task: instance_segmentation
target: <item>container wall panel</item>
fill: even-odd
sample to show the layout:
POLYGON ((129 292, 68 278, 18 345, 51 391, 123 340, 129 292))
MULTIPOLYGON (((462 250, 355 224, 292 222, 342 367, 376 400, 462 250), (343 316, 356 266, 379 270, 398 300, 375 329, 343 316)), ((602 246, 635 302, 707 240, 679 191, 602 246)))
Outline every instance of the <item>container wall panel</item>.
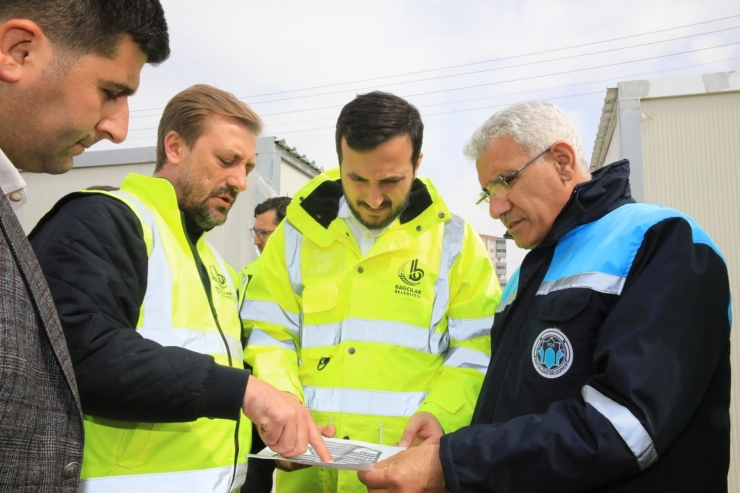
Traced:
MULTIPOLYGON (((740 315, 740 164, 740 92, 728 92, 693 96, 643 100, 642 135, 644 168, 645 200, 684 211, 698 221, 718 244, 727 262, 730 274, 734 320, 740 315)), ((732 422, 732 441, 729 491, 740 491, 740 333, 736 323, 731 335, 733 374, 731 418, 732 422)))

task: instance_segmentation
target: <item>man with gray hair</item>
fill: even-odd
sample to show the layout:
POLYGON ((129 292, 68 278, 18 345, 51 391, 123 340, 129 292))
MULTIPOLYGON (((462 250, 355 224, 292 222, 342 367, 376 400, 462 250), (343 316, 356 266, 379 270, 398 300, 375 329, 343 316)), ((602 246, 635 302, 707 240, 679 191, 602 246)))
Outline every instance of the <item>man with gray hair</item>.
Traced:
POLYGON ((729 461, 730 344, 729 280, 725 262, 715 243, 694 220, 679 211, 633 201, 629 191, 629 162, 623 159, 589 175, 577 128, 561 110, 546 102, 524 102, 493 115, 475 132, 464 151, 475 162, 482 191, 477 203, 487 203, 492 218, 501 220, 518 245, 531 250, 506 287, 491 330, 492 357, 471 425, 441 437, 433 437, 359 475, 370 491, 491 492, 587 491, 592 492, 726 492, 729 461))

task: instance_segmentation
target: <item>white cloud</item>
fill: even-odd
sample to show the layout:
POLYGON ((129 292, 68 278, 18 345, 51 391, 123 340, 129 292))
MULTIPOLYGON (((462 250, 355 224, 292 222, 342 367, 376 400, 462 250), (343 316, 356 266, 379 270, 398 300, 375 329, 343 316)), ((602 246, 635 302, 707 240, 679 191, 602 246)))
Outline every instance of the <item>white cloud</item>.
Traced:
MULTIPOLYGON (((272 0, 265 2, 234 0, 162 0, 171 30, 172 58, 159 67, 145 69, 139 94, 131 100, 132 117, 130 137, 124 146, 154 145, 159 111, 139 111, 148 108, 161 108, 174 93, 195 83, 210 83, 242 97, 353 81, 490 60, 621 37, 740 14, 735 0, 624 0, 619 2, 599 0, 525 0, 510 2, 406 0, 361 2, 353 0, 272 0)), ((268 133, 275 133, 325 168, 336 166, 332 128, 299 133, 294 130, 332 127, 342 105, 350 101, 358 90, 379 87, 403 96, 475 85, 482 87, 408 97, 424 114, 469 110, 425 117, 424 161, 421 174, 432 177, 452 210, 469 220, 482 233, 502 235, 504 229, 472 204, 479 187, 473 165, 464 159, 459 149, 474 129, 500 106, 522 100, 597 93, 554 100, 574 119, 582 132, 586 154, 590 156, 606 88, 621 80, 655 78, 738 69, 739 60, 647 75, 639 74, 740 56, 739 45, 585 71, 576 70, 740 41, 740 29, 665 43, 513 68, 503 67, 645 43, 740 25, 740 17, 713 23, 561 51, 394 78, 247 99, 260 114, 294 112, 265 117, 268 133), (381 84, 498 68, 492 71, 385 87, 381 84), (330 108, 295 113, 294 111, 326 106, 330 108), (301 97, 267 103, 261 101, 301 97), (456 101, 485 98, 460 104, 456 101)), ((522 256, 513 251, 512 259, 522 256)), ((112 147, 101 143, 99 149, 112 147)))

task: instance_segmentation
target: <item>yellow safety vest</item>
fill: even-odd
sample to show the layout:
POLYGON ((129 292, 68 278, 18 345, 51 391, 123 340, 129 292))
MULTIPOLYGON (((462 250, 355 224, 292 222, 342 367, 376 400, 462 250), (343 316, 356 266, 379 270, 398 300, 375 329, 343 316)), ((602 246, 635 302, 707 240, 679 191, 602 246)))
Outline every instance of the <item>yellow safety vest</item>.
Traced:
MULTIPOLYGON (((211 301, 205 292, 190 243, 185 233, 174 189, 167 180, 131 174, 125 178, 120 191, 107 193, 129 206, 140 220, 149 259, 146 291, 136 328, 142 336, 166 346, 175 346, 210 355, 221 365, 243 368, 240 321, 238 317, 238 303, 233 272, 210 245, 201 237, 194 246, 210 277, 211 301)), ((85 442, 81 476, 80 491, 84 493, 153 491, 162 492, 227 492, 239 489, 246 476, 246 458, 251 442, 251 424, 243 416, 240 422, 230 420, 201 418, 193 422, 177 423, 151 423, 125 422, 85 416, 85 442), (238 432, 239 451, 236 459, 235 436, 238 432)))
MULTIPOLYGON (((338 170, 332 170, 311 181, 288 207, 287 216, 269 240, 252 277, 241 312, 245 328, 251 329, 245 355, 258 377, 280 389, 294 393, 303 400, 319 424, 334 424, 337 436, 389 445, 399 440, 411 414, 426 410, 437 416, 447 433, 469 424, 490 358, 490 330, 501 291, 482 240, 465 221, 451 214, 429 181, 418 182, 409 209, 424 209, 403 223, 397 220, 364 256, 345 222, 327 202, 339 204, 338 170)), ((278 492, 366 492, 353 472, 311 468, 287 474, 278 473, 278 492)))

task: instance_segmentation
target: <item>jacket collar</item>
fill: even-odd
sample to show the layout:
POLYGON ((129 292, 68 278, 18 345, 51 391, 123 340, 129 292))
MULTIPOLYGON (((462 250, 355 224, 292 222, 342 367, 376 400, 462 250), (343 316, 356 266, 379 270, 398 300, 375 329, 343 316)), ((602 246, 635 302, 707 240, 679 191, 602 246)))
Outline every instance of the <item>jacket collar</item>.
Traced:
POLYGON ((629 177, 630 169, 628 160, 621 160, 604 167, 592 174, 591 180, 580 184, 575 187, 569 200, 560 212, 547 236, 537 248, 557 243, 563 236, 575 227, 595 221, 612 211, 623 205, 635 202, 631 195, 629 183, 629 177))
MULTIPOLYGON (((300 206, 317 222, 325 229, 338 217, 340 200, 343 195, 341 179, 332 180, 328 179, 321 183, 300 202, 300 206)), ((401 224, 408 223, 420 215, 434 203, 427 185, 421 179, 416 178, 413 183, 408 202, 399 218, 401 224)))

